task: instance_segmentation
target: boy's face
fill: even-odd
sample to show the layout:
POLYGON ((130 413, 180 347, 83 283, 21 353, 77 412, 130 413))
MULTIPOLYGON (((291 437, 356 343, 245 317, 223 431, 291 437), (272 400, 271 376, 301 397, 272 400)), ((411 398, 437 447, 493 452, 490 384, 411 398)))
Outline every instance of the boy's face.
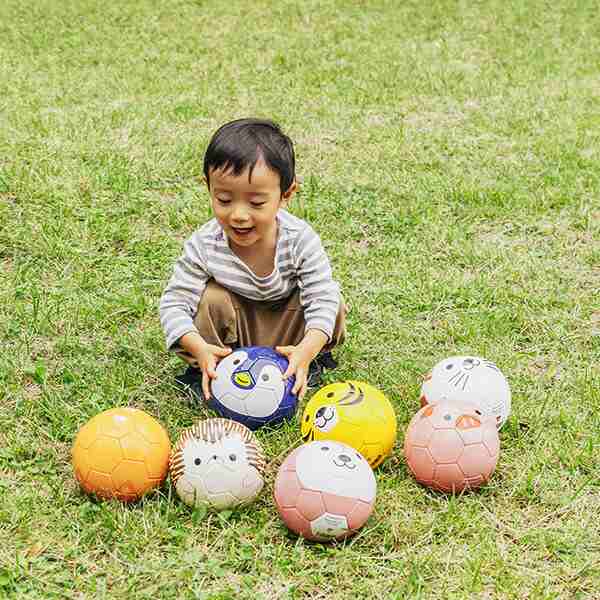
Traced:
POLYGON ((214 215, 226 233, 232 248, 248 248, 254 246, 258 249, 271 245, 276 241, 277 229, 276 215, 279 209, 287 204, 296 189, 296 182, 285 193, 281 194, 279 174, 272 170, 260 159, 254 167, 251 180, 248 180, 248 169, 236 176, 231 171, 213 170, 209 171, 209 189, 214 215))

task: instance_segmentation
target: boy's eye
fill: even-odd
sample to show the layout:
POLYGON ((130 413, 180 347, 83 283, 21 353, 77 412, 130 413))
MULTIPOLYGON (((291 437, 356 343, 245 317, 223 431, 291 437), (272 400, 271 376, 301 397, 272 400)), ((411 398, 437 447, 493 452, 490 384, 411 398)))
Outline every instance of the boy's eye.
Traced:
POLYGON ((232 201, 228 198, 222 197, 217 197, 217 200, 222 203, 225 204, 227 204, 231 202, 232 201))
POLYGON ((251 202, 251 205, 255 208, 259 208, 265 205, 266 203, 267 202, 254 203, 256 202, 251 202))

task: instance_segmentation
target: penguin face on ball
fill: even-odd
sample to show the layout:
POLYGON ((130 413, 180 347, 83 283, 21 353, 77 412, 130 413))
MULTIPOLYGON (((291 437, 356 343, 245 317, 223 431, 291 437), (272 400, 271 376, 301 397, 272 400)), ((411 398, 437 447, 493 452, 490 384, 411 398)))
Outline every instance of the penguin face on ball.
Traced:
POLYGON ((283 372, 279 364, 269 356, 248 350, 239 349, 233 352, 219 362, 216 370, 217 376, 211 384, 212 394, 225 408, 240 414, 260 418, 266 417, 276 411, 285 395, 286 383, 283 379, 283 372))

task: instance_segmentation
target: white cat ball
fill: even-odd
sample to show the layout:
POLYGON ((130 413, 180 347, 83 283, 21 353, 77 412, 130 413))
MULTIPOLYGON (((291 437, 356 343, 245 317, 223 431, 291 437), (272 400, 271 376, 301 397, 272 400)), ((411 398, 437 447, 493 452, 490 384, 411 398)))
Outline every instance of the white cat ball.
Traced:
POLYGON ((496 424, 499 429, 506 422, 511 410, 511 392, 508 382, 498 367, 493 363, 481 357, 465 356, 452 356, 441 361, 434 366, 431 372, 426 375, 421 390, 420 405, 434 404, 442 400, 448 400, 468 403, 479 409, 483 416, 493 416, 496 420, 496 424))

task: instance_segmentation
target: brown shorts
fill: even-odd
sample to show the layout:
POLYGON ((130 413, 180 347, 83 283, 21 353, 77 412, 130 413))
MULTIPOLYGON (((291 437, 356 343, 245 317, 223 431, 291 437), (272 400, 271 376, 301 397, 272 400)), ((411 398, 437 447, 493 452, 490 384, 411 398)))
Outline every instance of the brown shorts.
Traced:
MULTIPOLYGON (((303 339, 305 332, 304 312, 299 300, 299 290, 285 299, 273 302, 256 301, 245 298, 226 289, 211 279, 207 285, 200 301, 194 323, 203 339, 210 344, 235 347, 250 346, 273 346, 296 345, 303 339)), ((346 330, 345 323, 347 310, 343 300, 341 300, 332 338, 322 351, 328 351, 344 342, 346 330)), ((184 350, 175 350, 179 357, 192 365, 196 365, 195 360, 184 350)))

